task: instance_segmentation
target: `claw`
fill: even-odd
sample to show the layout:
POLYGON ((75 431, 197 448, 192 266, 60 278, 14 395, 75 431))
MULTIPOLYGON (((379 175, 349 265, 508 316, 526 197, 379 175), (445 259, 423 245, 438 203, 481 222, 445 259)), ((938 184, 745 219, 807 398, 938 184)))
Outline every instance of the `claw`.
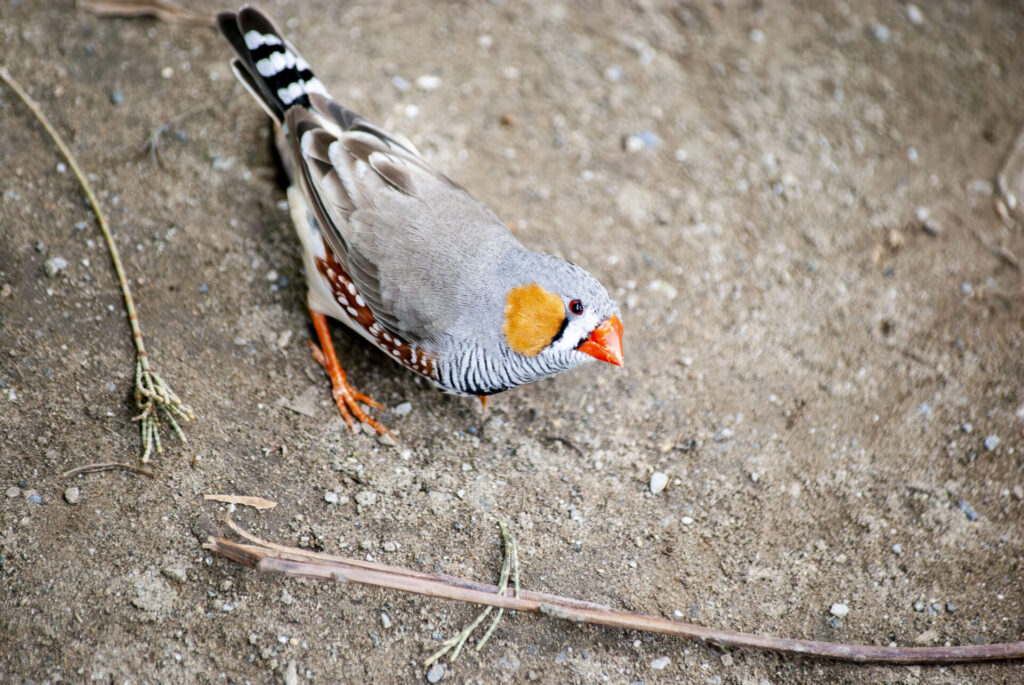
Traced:
POLYGON ((332 395, 340 414, 353 433, 359 433, 357 422, 368 425, 379 434, 394 437, 382 424, 366 414, 359 402, 383 410, 384 406, 372 398, 355 390, 348 384, 346 375, 337 358, 330 335, 325 315, 310 309, 310 313, 320 342, 320 347, 311 341, 307 341, 310 346, 312 356, 323 368, 331 380, 333 388, 332 395))

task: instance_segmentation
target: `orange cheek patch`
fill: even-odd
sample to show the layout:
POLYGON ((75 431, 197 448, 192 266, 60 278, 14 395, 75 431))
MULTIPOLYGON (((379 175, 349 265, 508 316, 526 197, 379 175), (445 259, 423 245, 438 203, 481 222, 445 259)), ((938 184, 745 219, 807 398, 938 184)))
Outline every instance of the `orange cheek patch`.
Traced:
POLYGON ((507 295, 504 312, 504 322, 502 330, 512 350, 519 354, 530 357, 536 356, 551 342, 561 329, 565 316, 563 302, 558 295, 548 292, 534 281, 530 285, 513 288, 507 295))

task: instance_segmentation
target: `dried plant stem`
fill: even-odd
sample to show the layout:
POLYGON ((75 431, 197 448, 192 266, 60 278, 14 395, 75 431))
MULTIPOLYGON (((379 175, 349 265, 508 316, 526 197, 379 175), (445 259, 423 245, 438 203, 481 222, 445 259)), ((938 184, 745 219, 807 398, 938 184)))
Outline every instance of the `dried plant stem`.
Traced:
POLYGON ((193 413, 150 366, 134 301, 118 250, 109 227, 85 174, 63 139, 43 113, 38 105, 4 67, 0 65, 0 76, 15 92, 44 128, 71 168, 91 206, 108 248, 121 290, 136 350, 135 401, 140 413, 136 418, 140 423, 143 447, 142 461, 147 462, 154 449, 158 452, 162 451, 159 433, 159 418, 163 417, 182 442, 186 441, 178 420, 186 421, 193 418, 193 413))
MULTIPOLYGON (((503 522, 499 522, 504 545, 503 561, 499 579, 497 595, 507 595, 507 591, 510 574, 514 576, 514 596, 519 597, 518 570, 518 559, 517 550, 514 539, 503 522)), ((492 611, 494 607, 488 605, 472 623, 455 636, 444 642, 442 648, 424 662, 424 667, 429 667, 454 648, 451 658, 452 663, 457 659, 466 642, 475 630, 492 611)), ((499 608, 489 627, 476 646, 476 651, 480 651, 485 645, 495 630, 503 615, 505 608, 499 608)))
POLYGON ((260 539, 237 526, 229 517, 226 523, 238 534, 254 544, 241 544, 222 538, 210 538, 202 547, 259 571, 279 573, 289 576, 327 579, 339 582, 354 582, 416 594, 520 611, 539 613, 558 619, 603 625, 622 629, 648 631, 722 646, 772 651, 785 654, 861 663, 920 664, 935 664, 1024 659, 1024 641, 1008 643, 943 647, 895 647, 838 643, 761 636, 733 631, 715 629, 641 614, 633 614, 597 604, 552 594, 524 591, 512 597, 499 593, 500 587, 446 575, 432 575, 408 569, 291 548, 260 539))
POLYGON ((109 462, 107 463, 99 463, 86 465, 69 470, 63 473, 61 477, 69 477, 81 474, 93 473, 114 470, 123 470, 153 478, 157 477, 157 473, 151 470, 127 464, 115 462, 109 462))

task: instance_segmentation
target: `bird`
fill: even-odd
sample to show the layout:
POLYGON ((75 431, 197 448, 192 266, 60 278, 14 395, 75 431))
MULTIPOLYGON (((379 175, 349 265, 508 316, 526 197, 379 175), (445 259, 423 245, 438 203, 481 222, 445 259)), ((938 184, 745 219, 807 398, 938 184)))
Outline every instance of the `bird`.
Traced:
POLYGON ((320 345, 309 341, 312 355, 330 378, 335 406, 354 433, 365 424, 382 436, 392 434, 359 404, 383 410, 384 406, 350 386, 334 349, 327 317, 343 323, 398 363, 450 394, 479 397, 486 408, 487 397, 597 360, 623 366, 621 312, 605 288, 591 274, 570 261, 524 247, 493 211, 433 166, 405 136, 386 131, 332 99, 307 62, 264 12, 247 5, 217 15, 218 28, 236 53, 230 64, 236 77, 272 119, 279 153, 288 178, 287 197, 290 214, 302 246, 308 308, 320 345))

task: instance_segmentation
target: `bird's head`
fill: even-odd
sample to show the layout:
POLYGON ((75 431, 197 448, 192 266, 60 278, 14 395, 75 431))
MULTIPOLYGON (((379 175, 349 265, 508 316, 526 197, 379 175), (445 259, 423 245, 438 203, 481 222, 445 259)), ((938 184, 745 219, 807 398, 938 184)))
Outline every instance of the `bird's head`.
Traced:
POLYGON ((570 262, 549 256, 544 273, 530 282, 514 286, 506 293, 502 331, 506 342, 513 352, 535 362, 537 366, 550 370, 545 376, 595 359, 619 366, 623 365, 622 338, 623 328, 618 316, 618 308, 605 289, 593 276, 570 262))

